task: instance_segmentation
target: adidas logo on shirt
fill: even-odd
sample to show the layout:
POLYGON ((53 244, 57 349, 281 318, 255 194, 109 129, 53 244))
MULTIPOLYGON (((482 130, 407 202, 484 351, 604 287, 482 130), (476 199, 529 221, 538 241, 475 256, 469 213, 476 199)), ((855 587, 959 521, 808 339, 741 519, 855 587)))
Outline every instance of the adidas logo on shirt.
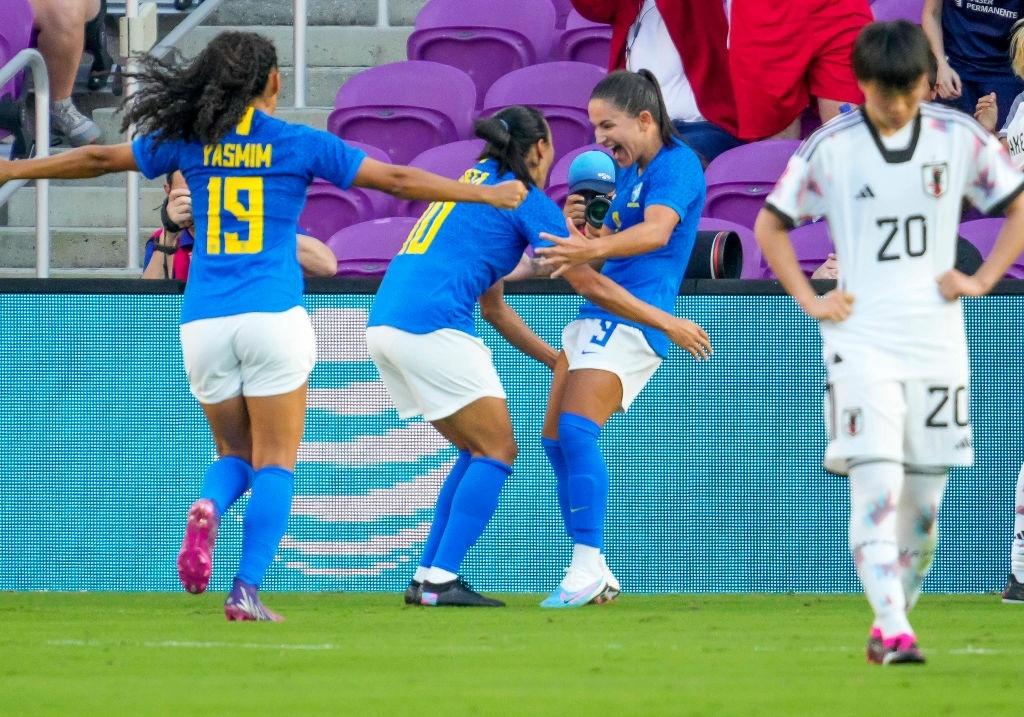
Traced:
POLYGON ((869 185, 865 184, 864 187, 855 195, 855 199, 874 198, 875 196, 872 190, 869 185))

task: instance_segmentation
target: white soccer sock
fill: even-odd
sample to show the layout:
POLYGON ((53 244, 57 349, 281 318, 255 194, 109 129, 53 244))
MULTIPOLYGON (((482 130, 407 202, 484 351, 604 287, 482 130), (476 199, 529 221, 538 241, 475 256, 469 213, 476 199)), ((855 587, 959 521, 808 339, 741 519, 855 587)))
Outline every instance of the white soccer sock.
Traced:
POLYGON ((430 568, 425 566, 418 566, 413 576, 413 580, 421 583, 426 581, 429 573, 430 568))
POLYGON ((604 569, 600 548, 579 544, 574 544, 572 559, 565 577, 562 582, 562 586, 568 590, 577 590, 585 587, 604 575, 604 569))
POLYGON ((948 472, 921 473, 908 468, 905 475, 902 493, 899 501, 897 515, 897 537, 899 548, 900 568, 906 603, 907 613, 914 608, 921 591, 921 586, 931 567, 938 539, 937 516, 948 478, 948 472))
POLYGON ((894 462, 872 462, 853 466, 850 470, 850 502, 849 545, 865 594, 875 613, 875 624, 886 638, 913 632, 905 613, 906 600, 898 563, 899 551, 896 536, 896 517, 903 481, 903 466, 894 462))
POLYGON ((427 575, 425 582, 429 582, 436 585, 446 583, 456 579, 458 575, 447 570, 437 567, 431 567, 427 575))
POLYGON ((1014 504, 1015 508, 1014 535, 1011 551, 1011 570, 1018 581, 1024 582, 1024 466, 1023 464, 1016 485, 1014 504))

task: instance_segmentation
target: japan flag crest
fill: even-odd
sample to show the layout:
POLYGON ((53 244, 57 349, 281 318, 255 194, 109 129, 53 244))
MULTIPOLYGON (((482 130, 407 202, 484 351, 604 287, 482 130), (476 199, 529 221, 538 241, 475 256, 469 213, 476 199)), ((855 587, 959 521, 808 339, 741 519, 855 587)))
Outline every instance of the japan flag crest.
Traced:
POLYGON ((923 164, 922 171, 923 186, 926 194, 933 197, 938 198, 945 194, 948 188, 948 163, 941 163, 923 164))

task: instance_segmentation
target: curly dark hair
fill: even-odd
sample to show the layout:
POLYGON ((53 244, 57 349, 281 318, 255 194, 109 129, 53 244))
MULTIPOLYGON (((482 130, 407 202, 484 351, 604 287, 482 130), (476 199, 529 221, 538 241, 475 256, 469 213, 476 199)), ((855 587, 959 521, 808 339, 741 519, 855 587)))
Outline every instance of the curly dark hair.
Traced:
POLYGON ((139 84, 137 92, 123 103, 123 132, 134 122, 138 134, 152 135, 157 142, 174 140, 197 141, 205 145, 217 143, 237 126, 249 104, 263 93, 272 70, 277 67, 277 55, 273 42, 255 33, 223 32, 214 38, 202 52, 189 63, 184 63, 176 52, 166 60, 147 54, 139 58, 141 69, 131 75, 139 84))

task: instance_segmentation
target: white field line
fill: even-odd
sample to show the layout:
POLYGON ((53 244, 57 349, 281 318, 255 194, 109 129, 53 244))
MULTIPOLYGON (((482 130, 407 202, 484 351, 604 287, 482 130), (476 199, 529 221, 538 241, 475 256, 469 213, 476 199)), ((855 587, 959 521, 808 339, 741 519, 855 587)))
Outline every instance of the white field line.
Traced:
POLYGON ((115 641, 66 639, 64 640, 48 640, 45 644, 49 646, 88 647, 135 647, 158 648, 213 649, 235 648, 248 649, 281 650, 312 651, 327 651, 341 649, 337 646, 329 643, 316 644, 286 643, 275 644, 271 643, 244 643, 201 641, 115 641))
MULTIPOLYGON (((1024 649, 1018 650, 994 649, 968 645, 964 647, 945 650, 929 650, 926 645, 923 649, 926 655, 934 653, 956 655, 993 656, 1004 655, 1013 655, 1024 654, 1024 649)), ((796 649, 783 647, 767 646, 754 646, 752 651, 765 653, 776 652, 829 653, 839 653, 862 652, 863 647, 841 646, 828 646, 806 647, 796 649)))

